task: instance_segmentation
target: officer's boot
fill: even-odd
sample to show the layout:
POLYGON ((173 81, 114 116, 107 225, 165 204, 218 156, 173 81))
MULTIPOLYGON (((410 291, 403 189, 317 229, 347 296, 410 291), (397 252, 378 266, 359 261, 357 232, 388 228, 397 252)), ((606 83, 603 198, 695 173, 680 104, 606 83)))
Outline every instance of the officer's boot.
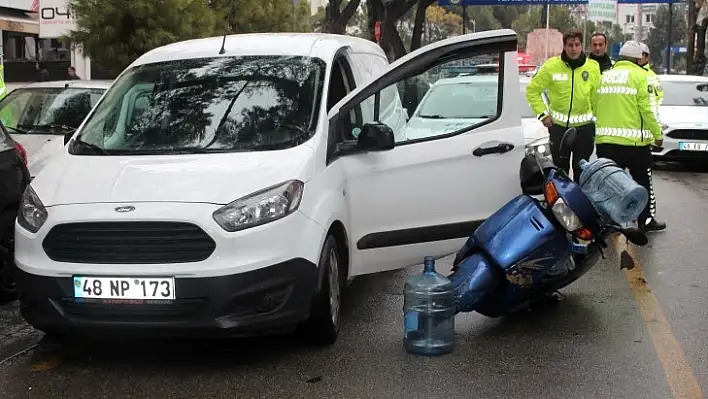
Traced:
POLYGON ((660 222, 656 220, 656 219, 652 217, 648 223, 641 224, 640 227, 642 231, 646 233, 660 231, 666 229, 667 226, 665 222, 660 222))

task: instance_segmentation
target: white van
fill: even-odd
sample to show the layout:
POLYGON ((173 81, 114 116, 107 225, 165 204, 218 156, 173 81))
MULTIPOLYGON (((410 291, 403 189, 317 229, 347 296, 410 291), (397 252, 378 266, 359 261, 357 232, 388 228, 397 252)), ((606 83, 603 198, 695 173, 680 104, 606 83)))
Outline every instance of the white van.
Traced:
MULTIPOLYGON (((183 333, 241 335, 295 325, 313 342, 327 344, 337 340, 341 292, 351 277, 419 264, 426 255, 441 256, 455 252, 482 221, 520 192, 518 170, 525 150, 520 118, 516 34, 511 30, 495 30, 459 36, 428 45, 390 64, 377 44, 353 37, 322 34, 250 34, 185 41, 152 50, 135 61, 115 81, 51 165, 38 174, 24 196, 16 226, 16 257, 22 314, 29 323, 51 335, 98 334, 178 335, 183 333), (492 115, 452 129, 417 132, 415 140, 405 138, 407 113, 400 90, 405 79, 432 77, 441 66, 492 56, 501 60, 497 95, 483 98, 494 103, 492 115)), ((490 109, 464 92, 455 92, 456 100, 490 109)))

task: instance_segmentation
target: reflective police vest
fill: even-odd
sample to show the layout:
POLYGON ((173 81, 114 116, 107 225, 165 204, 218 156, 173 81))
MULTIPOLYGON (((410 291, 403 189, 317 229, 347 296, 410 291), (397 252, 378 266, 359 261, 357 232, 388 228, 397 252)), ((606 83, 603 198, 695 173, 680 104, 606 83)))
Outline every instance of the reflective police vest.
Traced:
POLYGON ((548 59, 531 80, 526 89, 526 97, 529 104, 540 120, 550 115, 554 123, 565 126, 578 126, 590 123, 593 119, 592 104, 592 98, 595 94, 601 75, 599 65, 596 61, 587 58, 582 66, 573 69, 559 56, 548 59), (549 102, 548 110, 541 96, 546 89, 549 102))
POLYGON ((7 94, 7 89, 5 85, 4 78, 4 67, 0 62, 0 100, 6 96, 7 94))
POLYGON ((654 110, 656 118, 659 119, 659 107, 663 102, 663 91, 661 87, 660 82, 657 75, 651 68, 649 64, 648 64, 643 67, 647 72, 649 84, 650 84, 654 87, 655 99, 656 100, 652 105, 652 109, 654 110))
POLYGON ((661 130, 652 107, 652 102, 656 103, 654 86, 649 83, 649 77, 645 69, 630 61, 621 60, 616 63, 614 67, 603 74, 600 86, 594 99, 594 106, 596 121, 596 144, 614 144, 632 146, 645 146, 663 138, 661 130))

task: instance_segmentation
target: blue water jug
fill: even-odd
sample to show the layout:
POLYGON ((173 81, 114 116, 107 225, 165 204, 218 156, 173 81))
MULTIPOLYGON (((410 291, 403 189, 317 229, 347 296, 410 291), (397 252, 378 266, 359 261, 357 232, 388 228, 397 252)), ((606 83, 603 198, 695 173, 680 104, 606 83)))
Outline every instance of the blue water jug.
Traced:
POLYGON ((635 221, 646 206, 649 198, 648 191, 633 180, 630 174, 616 165, 611 159, 600 158, 590 162, 582 160, 578 163, 582 171, 579 181, 583 193, 589 197, 598 212, 606 220, 610 220, 621 225, 635 221))
POLYGON ((424 270, 422 274, 412 276, 407 280, 404 290, 404 347, 407 352, 420 355, 440 355, 452 352, 454 348, 454 291, 450 280, 435 271, 435 257, 425 257, 424 264, 424 270))

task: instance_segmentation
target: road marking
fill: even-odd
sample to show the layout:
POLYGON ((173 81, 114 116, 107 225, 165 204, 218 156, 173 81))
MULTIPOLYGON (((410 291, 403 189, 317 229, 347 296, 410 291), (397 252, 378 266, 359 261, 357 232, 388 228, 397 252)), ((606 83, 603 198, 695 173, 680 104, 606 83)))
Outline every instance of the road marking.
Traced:
POLYGON ((666 375, 669 386, 674 398, 687 399, 703 399, 701 387, 690 365, 685 356, 683 349, 673 333, 670 324, 664 315, 660 305, 648 286, 646 279, 633 247, 629 245, 624 237, 614 236, 614 245, 619 255, 625 249, 634 260, 635 266, 630 270, 624 270, 625 275, 648 330, 659 359, 666 375))

